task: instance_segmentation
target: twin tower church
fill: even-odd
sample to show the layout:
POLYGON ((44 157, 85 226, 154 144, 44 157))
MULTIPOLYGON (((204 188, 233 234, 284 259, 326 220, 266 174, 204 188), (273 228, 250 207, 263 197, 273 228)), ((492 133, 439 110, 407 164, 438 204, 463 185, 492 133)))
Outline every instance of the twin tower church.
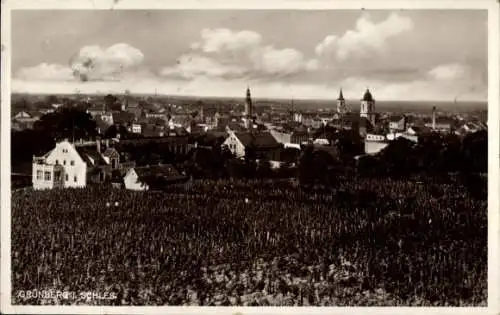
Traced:
MULTIPOLYGON (((361 100, 360 109, 360 116, 365 118, 373 125, 375 125, 376 121, 375 100, 372 95, 368 88, 366 90, 361 100)), ((346 114, 348 111, 342 90, 341 88, 337 102, 337 113, 341 115, 346 114)))
MULTIPOLYGON (((372 95, 368 88, 366 90, 361 100, 359 115, 358 119, 368 122, 372 127, 376 125, 376 119, 375 100, 372 95)), ((250 88, 247 87, 246 93, 245 106, 244 112, 242 117, 246 128, 251 127, 255 120, 251 95, 250 88)), ((338 120, 348 119, 346 114, 351 114, 346 102, 341 88, 337 100, 336 115, 338 120)), ((308 114, 302 113, 297 113, 300 118, 308 114)), ((349 115, 351 120, 353 115, 349 115)), ((302 119, 297 120, 302 122, 302 119)))

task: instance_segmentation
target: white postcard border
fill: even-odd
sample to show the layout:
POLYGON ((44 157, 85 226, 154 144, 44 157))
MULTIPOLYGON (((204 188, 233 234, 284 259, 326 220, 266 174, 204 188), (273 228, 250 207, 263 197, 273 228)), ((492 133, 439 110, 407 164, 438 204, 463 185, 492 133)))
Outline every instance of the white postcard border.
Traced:
POLYGON ((368 312, 372 314, 419 314, 423 312, 441 314, 500 314, 500 263, 499 259, 500 227, 498 194, 500 190, 499 181, 499 152, 500 134, 498 113, 500 96, 499 63, 500 52, 499 48, 500 34, 499 11, 499 2, 494 0, 454 0, 431 1, 427 0, 395 1, 370 0, 366 1, 292 0, 198 0, 76 0, 2 0, 2 21, 1 126, 1 221, 1 291, 0 300, 2 313, 77 314, 85 313, 92 314, 155 314, 159 313, 184 314, 281 314, 289 313, 320 314, 362 314, 368 312), (122 10, 145 9, 153 10, 164 9, 260 9, 334 10, 341 9, 399 9, 403 10, 422 9, 488 9, 488 147, 488 273, 488 308, 445 308, 375 307, 236 307, 153 307, 41 306, 11 306, 10 215, 11 197, 10 178, 10 97, 11 66, 10 62, 11 46, 11 11, 15 9, 32 9, 36 10, 59 9, 122 10))

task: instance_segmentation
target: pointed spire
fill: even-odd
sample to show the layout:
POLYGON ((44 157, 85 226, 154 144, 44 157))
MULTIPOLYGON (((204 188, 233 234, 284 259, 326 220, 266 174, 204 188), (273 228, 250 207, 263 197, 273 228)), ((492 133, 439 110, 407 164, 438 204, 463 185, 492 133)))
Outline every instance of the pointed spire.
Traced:
POLYGON ((345 100, 343 96, 342 88, 340 88, 340 91, 338 99, 340 101, 344 101, 345 100))
POLYGON ((251 94, 250 89, 247 85, 246 96, 246 100, 247 104, 251 104, 251 94))

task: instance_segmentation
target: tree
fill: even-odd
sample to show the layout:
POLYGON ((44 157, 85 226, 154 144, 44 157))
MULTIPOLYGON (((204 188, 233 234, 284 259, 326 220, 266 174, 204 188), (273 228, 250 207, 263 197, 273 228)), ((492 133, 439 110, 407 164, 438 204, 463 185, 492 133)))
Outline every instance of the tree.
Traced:
POLYGON ((62 110, 47 114, 42 116, 40 120, 35 123, 34 128, 37 132, 45 133, 58 140, 66 138, 69 139, 88 139, 97 136, 97 129, 96 122, 92 119, 91 115, 83 111, 73 108, 64 108, 62 110))
POLYGON ((475 172, 486 173, 488 168, 488 132, 484 130, 485 131, 479 131, 468 135, 463 139, 461 152, 463 157, 464 165, 462 168, 462 171, 467 172, 475 172))
POLYGON ((121 110, 121 105, 117 97, 111 94, 107 94, 104 98, 104 100, 105 106, 107 110, 121 110))
POLYGON ((257 168, 257 177, 260 178, 268 178, 273 177, 274 173, 270 161, 267 159, 260 159, 257 168))
POLYGON ((256 164, 257 155, 255 147, 251 144, 245 147, 245 156, 244 156, 246 168, 246 177, 249 178, 254 178, 256 174, 257 162, 256 164))
POLYGON ((116 138, 119 133, 120 137, 121 138, 129 138, 129 137, 131 134, 124 125, 111 125, 104 133, 104 138, 116 138))
POLYGON ((27 129, 29 130, 15 131, 11 131, 11 155, 12 171, 22 173, 30 172, 33 155, 40 156, 46 153, 55 146, 55 142, 50 133, 37 131, 27 129))
POLYGON ((45 103, 50 106, 50 105, 54 104, 58 104, 59 103, 59 99, 54 95, 50 95, 45 98, 45 103))
POLYGON ((314 179, 314 175, 312 174, 313 160, 314 156, 313 155, 313 146, 306 146, 303 151, 302 155, 300 156, 299 163, 298 174, 300 186, 307 187, 313 183, 314 179))

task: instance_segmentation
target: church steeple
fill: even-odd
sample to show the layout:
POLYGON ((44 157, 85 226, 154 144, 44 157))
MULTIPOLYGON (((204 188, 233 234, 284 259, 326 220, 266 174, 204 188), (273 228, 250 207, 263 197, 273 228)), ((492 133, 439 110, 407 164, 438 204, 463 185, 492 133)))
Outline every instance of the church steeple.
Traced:
POLYGON ((339 94, 339 96, 337 100, 337 113, 343 115, 347 111, 345 101, 342 90, 342 88, 341 87, 339 94))
POLYGON ((337 100, 340 101, 345 101, 344 97, 343 96, 342 88, 341 87, 339 94, 339 96, 337 100))
POLYGON ((371 122, 372 125, 375 126, 375 120, 376 116, 375 109, 375 100, 372 95, 368 88, 367 88, 365 92, 361 101, 360 116, 360 117, 364 117, 371 122))
POLYGON ((252 102, 250 89, 251 88, 247 87, 246 94, 245 107, 246 105, 246 113, 247 115, 251 115, 252 109, 252 102))
POLYGON ((248 130, 252 124, 253 126, 253 109, 250 89, 247 85, 246 93, 244 118, 245 120, 246 127, 248 130))

